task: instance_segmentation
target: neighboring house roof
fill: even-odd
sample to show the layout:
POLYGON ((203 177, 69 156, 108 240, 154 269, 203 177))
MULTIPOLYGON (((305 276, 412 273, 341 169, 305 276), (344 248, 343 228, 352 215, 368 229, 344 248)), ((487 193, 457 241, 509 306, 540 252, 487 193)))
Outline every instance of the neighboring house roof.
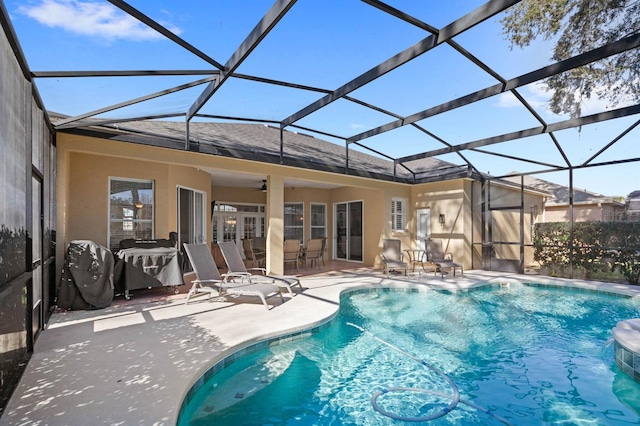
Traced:
MULTIPOLYGON (((531 187, 550 194, 550 198, 546 202, 546 206, 562 206, 569 205, 570 197, 570 188, 562 185, 529 176, 524 176, 524 184, 531 187)), ((573 187, 573 204, 594 204, 601 203, 616 204, 623 208, 624 204, 612 197, 588 191, 584 189, 580 189, 573 187)), ((520 176, 515 177, 508 177, 502 179, 514 182, 520 183, 520 176)))
MULTIPOLYGON (((472 175, 466 165, 457 165, 430 157, 406 163, 404 167, 395 165, 393 160, 372 155, 350 148, 347 155, 345 147, 307 134, 287 131, 283 132, 283 154, 280 158, 280 129, 271 125, 243 123, 190 122, 189 126, 190 150, 209 154, 326 171, 344 173, 348 158, 349 174, 385 180, 391 180, 408 183, 431 182, 468 177, 472 175)), ((137 121, 120 123, 116 125, 93 125, 91 120, 86 120, 87 127, 59 131, 177 149, 185 149, 185 122, 167 121, 137 121)), ((62 117, 58 114, 50 113, 51 118, 62 117)))

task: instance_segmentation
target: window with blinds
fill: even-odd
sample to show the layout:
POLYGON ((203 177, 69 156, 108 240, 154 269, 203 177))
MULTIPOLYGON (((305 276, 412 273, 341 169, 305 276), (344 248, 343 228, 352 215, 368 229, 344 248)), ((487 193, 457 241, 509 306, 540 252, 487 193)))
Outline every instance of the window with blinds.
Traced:
POLYGON ((392 224, 392 231, 404 231, 406 223, 406 199, 400 198, 392 198, 391 210, 392 224))
POLYGON ((111 177, 110 182, 109 211, 109 235, 108 242, 110 250, 117 250, 121 240, 130 238, 145 240, 153 239, 154 197, 153 181, 145 180, 139 180, 111 177))

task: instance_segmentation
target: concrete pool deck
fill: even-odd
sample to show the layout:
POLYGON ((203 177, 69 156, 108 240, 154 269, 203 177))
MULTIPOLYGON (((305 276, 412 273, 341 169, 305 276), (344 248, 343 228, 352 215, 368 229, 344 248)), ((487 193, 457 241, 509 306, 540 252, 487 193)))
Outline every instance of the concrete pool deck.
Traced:
POLYGON ((463 277, 436 278, 431 274, 411 277, 393 276, 388 279, 382 272, 364 268, 302 277, 303 292, 292 298, 284 294, 284 303, 276 300, 276 307, 267 311, 257 297, 238 300, 207 299, 206 295, 194 297, 188 305, 184 305, 185 295, 169 296, 160 301, 129 303, 93 311, 68 311, 53 314, 49 324, 37 340, 34 353, 0 420, 0 425, 60 425, 113 424, 175 425, 182 400, 195 381, 218 360, 256 342, 309 328, 325 322, 338 312, 340 293, 348 289, 385 287, 463 290, 487 283, 530 282, 553 285, 557 284, 640 297, 640 287, 627 285, 482 271, 467 271, 463 277))

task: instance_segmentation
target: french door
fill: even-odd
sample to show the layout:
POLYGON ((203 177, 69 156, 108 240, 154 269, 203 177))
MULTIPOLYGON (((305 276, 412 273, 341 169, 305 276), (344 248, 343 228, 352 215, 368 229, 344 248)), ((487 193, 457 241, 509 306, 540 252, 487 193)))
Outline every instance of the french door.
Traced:
POLYGON ((234 213, 223 213, 214 215, 213 222, 213 235, 212 242, 216 243, 228 241, 233 241, 237 243, 241 246, 241 240, 264 236, 265 234, 264 226, 265 222, 264 214, 234 213))
POLYGON ((363 201, 351 201, 353 202, 338 203, 334 204, 334 228, 336 231, 334 242, 334 255, 336 259, 355 261, 363 261, 363 201))
POLYGON ((251 239, 257 237, 264 237, 266 232, 265 227, 266 220, 265 205, 219 203, 215 205, 212 220, 212 243, 216 243, 230 241, 234 241, 239 248, 243 256, 242 243, 242 239, 251 239))

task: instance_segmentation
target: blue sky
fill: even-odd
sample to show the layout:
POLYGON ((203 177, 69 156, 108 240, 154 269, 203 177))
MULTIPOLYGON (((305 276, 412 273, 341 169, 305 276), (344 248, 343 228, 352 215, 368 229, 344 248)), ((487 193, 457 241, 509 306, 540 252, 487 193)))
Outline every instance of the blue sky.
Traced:
MULTIPOLYGON (((299 0, 236 72, 333 90, 429 35, 425 33, 362 2, 354 0, 299 0)), ((210 65, 104 1, 54 0, 26 0, 5 3, 32 71, 83 70, 212 69, 210 65)), ((450 47, 443 44, 349 95, 404 116, 495 84, 496 80, 470 63, 450 47)), ((171 1, 131 0, 130 4, 218 61, 224 64, 273 3, 267 0, 201 1, 171 1)), ((198 77, 156 77, 40 79, 36 83, 47 108, 73 116, 202 78, 198 77)), ((502 94, 417 123, 452 145, 540 125, 511 94, 502 94)), ((321 97, 318 93, 294 90, 230 78, 199 112, 279 121, 321 97)), ((513 49, 501 38, 500 14, 455 38, 457 42, 507 80, 549 64, 551 43, 537 42, 525 50, 513 49)), ((395 119, 345 100, 339 100, 301 120, 296 124, 345 137, 352 136, 395 119)), ((639 118, 631 117, 556 133, 572 164, 584 162, 639 118)), ((574 175, 574 186, 606 195, 624 196, 640 187, 638 163, 578 170, 574 175)), ((387 3, 439 29, 484 3, 476 0, 434 1, 396 0, 387 3)), ((361 141, 366 145, 396 158, 439 148, 443 145, 408 126, 361 141)), ((122 118, 135 115, 185 112, 205 87, 200 86, 104 115, 122 118)), ((490 151, 531 158, 542 162, 563 165, 564 161, 548 136, 538 136, 485 148, 490 151)), ((544 167, 472 152, 463 153, 480 170, 494 175, 539 170, 544 167)), ((518 90, 549 124, 568 118, 552 115, 545 106, 549 96, 539 84, 522 87, 518 90)), ((598 159, 605 162, 638 156, 638 127, 598 159)), ((593 100, 582 107, 585 115, 611 108, 605 102, 593 100)), ((568 173, 541 174, 536 177, 568 185, 568 173)), ((438 158, 460 164, 462 160, 454 154, 438 158)), ((343 145, 342 139, 330 140, 343 145)))

